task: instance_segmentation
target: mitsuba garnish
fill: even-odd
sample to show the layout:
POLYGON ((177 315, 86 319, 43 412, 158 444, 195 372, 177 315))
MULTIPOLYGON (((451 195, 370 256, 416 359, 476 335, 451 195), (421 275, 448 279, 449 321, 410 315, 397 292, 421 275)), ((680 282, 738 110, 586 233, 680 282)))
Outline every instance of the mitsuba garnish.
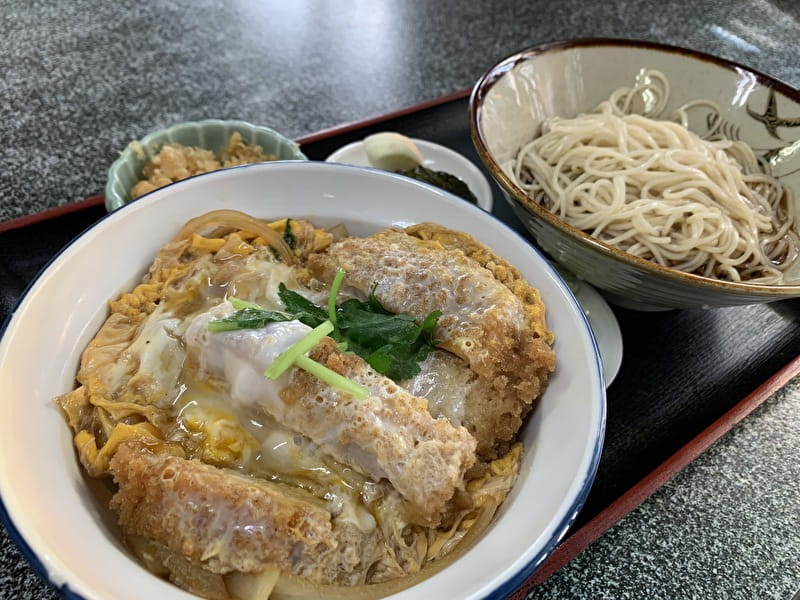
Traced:
POLYGON ((420 372, 419 363, 425 359, 436 344, 432 334, 442 311, 432 311, 419 326, 411 316, 387 312, 375 296, 373 287, 366 303, 352 298, 336 306, 337 295, 345 276, 345 271, 339 268, 331 287, 327 311, 301 295, 288 289, 284 284, 280 284, 279 295, 285 306, 286 312, 267 310, 255 304, 232 298, 228 299, 237 311, 229 316, 210 322, 207 329, 212 332, 217 332, 264 327, 267 323, 297 320, 313 328, 306 336, 285 351, 265 372, 265 376, 275 379, 284 372, 285 368, 274 368, 274 364, 303 367, 330 385, 352 393, 361 400, 367 396, 367 389, 354 383, 343 384, 338 374, 312 361, 303 360, 305 353, 327 334, 338 342, 340 351, 351 352, 365 359, 374 370, 395 380, 409 379, 420 372))

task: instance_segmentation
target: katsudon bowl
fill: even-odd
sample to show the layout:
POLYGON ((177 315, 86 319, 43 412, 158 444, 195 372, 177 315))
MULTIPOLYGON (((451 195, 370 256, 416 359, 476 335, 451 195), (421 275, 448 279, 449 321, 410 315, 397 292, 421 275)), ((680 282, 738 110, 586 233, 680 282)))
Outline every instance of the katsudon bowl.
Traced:
POLYGON ((189 219, 215 209, 234 209, 263 218, 304 217, 325 228, 343 223, 352 235, 365 235, 388 226, 405 226, 428 220, 472 235, 518 268, 521 273, 539 291, 546 306, 548 327, 555 333, 556 370, 519 433, 524 446, 518 480, 483 534, 449 565, 390 597, 402 598, 458 597, 463 598, 505 597, 534 572, 566 532, 587 497, 600 456, 605 422, 605 390, 597 347, 582 311, 558 273, 526 241, 483 211, 433 187, 406 178, 370 169, 320 163, 284 162, 246 166, 202 175, 160 189, 110 214, 73 241, 36 278, 6 322, 0 346, 0 484, 3 523, 35 569, 67 598, 138 600, 142 598, 187 599, 195 597, 145 570, 123 543, 113 516, 98 497, 109 493, 84 474, 76 457, 71 430, 53 399, 74 389, 80 354, 108 315, 107 303, 141 279, 158 251, 189 219))

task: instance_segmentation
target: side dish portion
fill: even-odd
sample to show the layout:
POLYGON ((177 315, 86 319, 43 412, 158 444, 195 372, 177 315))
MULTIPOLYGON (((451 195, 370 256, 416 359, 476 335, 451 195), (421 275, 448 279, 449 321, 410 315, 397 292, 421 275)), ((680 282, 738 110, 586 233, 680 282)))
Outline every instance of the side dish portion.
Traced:
POLYGON ((143 166, 140 179, 132 188, 130 192, 131 200, 166 185, 195 175, 229 167, 273 160, 277 160, 277 155, 265 153, 261 146, 245 142, 240 133, 233 132, 219 156, 205 148, 186 146, 176 143, 167 143, 143 166))
POLYGON ((192 220, 158 253, 142 283, 109 303, 109 316, 82 355, 76 389, 56 399, 73 431, 78 458, 89 475, 107 481, 113 495, 110 504, 127 545, 149 570, 205 598, 343 597, 358 592, 380 597, 403 588, 444 566, 481 534, 515 482, 522 450, 515 435, 556 365, 540 296, 513 267, 468 235, 428 223, 354 239, 341 228, 325 231, 308 222, 286 218, 270 223, 233 211, 217 211, 192 220))

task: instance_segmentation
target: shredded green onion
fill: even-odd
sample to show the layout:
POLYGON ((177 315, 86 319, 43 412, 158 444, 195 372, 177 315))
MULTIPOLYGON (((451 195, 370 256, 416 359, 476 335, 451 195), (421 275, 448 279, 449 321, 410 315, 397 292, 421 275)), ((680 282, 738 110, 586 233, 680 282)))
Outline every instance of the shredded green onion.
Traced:
POLYGON ((269 378, 275 380, 294 364, 298 358, 308 352, 322 340, 326 336, 333 331, 334 327, 330 321, 326 321, 321 324, 310 331, 302 338, 293 344, 277 357, 275 361, 265 370, 264 375, 269 378))
POLYGON ((246 308, 250 308, 263 310, 263 308, 257 304, 239 299, 234 297, 229 297, 228 300, 235 310, 241 310, 246 308))
POLYGON ((336 314, 336 300, 340 288, 345 276, 345 270, 341 268, 338 268, 331 285, 331 287, 328 299, 328 313, 330 321, 335 325, 337 321, 336 314))
POLYGON ((341 375, 321 364, 314 361, 305 355, 325 337, 334 330, 334 325, 329 321, 325 321, 305 335, 277 357, 264 373, 266 377, 275 380, 287 370, 293 366, 298 366, 332 387, 351 394, 361 401, 365 400, 369 395, 368 389, 341 375))
POLYGON ((352 394, 357 399, 363 401, 369 397, 369 392, 367 388, 345 377, 323 365, 302 354, 295 361, 295 365, 305 370, 325 383, 341 391, 352 394))
MULTIPOLYGON (((325 321, 308 332, 305 336, 281 353, 265 371, 263 375, 274 380, 294 365, 305 370, 325 383, 339 390, 350 394, 362 401, 369 397, 369 392, 367 388, 339 374, 325 366, 312 360, 304 355, 335 329, 334 325, 336 305, 335 300, 346 272, 339 268, 334 279, 329 300, 329 311, 332 321, 325 321)), ((245 309, 264 310, 260 305, 233 297, 227 299, 238 312, 245 309)), ((237 324, 214 321, 209 326, 216 324, 218 330, 223 331, 240 328, 237 324)))

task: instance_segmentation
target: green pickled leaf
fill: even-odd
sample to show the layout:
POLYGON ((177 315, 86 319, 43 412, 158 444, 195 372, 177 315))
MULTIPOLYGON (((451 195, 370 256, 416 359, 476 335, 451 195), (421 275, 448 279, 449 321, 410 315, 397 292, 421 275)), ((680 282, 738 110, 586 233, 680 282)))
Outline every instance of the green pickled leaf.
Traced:
POLYGON ((419 165, 411 169, 397 172, 405 176, 433 185, 462 198, 473 204, 477 204, 477 199, 466 183, 454 175, 446 172, 435 170, 419 165))

